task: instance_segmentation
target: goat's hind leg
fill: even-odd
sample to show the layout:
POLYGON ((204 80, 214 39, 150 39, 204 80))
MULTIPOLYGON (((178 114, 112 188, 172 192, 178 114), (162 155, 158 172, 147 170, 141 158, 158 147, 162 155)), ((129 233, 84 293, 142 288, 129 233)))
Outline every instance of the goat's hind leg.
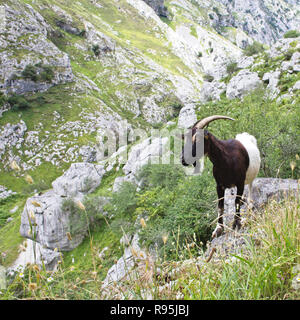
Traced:
POLYGON ((223 233, 224 229, 223 221, 224 207, 224 202, 225 188, 221 186, 218 185, 217 187, 218 199, 218 222, 216 227, 213 233, 212 234, 212 239, 215 239, 213 238, 218 237, 223 233))
POLYGON ((234 220, 232 228, 235 229, 239 230, 241 227, 241 226, 240 207, 244 189, 244 185, 240 186, 237 186, 237 192, 235 202, 235 208, 236 212, 235 213, 234 220))

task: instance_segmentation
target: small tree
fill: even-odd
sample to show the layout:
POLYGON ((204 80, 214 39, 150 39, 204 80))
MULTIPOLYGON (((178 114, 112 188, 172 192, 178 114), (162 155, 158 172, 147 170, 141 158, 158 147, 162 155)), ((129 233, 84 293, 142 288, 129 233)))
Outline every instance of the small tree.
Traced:
POLYGON ((25 109, 29 107, 30 106, 28 102, 24 96, 20 95, 13 94, 12 96, 8 98, 8 102, 13 110, 25 109))
POLYGON ((25 67, 25 68, 22 72, 22 76, 27 79, 29 79, 36 82, 38 79, 37 68, 34 66, 30 64, 25 67))
POLYGON ((263 44, 260 43, 256 41, 255 40, 252 44, 247 46, 244 50, 244 54, 247 56, 252 56, 252 55, 260 53, 264 51, 264 47, 263 44))
POLYGON ((230 76, 231 75, 235 72, 239 70, 241 68, 238 68, 237 63, 237 62, 232 61, 231 63, 230 61, 226 67, 227 72, 230 76))

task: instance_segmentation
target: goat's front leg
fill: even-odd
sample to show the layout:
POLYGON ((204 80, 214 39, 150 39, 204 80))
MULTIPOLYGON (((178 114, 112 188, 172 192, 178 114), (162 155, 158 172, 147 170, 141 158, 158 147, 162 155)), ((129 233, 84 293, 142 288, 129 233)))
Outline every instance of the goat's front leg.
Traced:
POLYGON ((237 192, 235 202, 235 208, 236 212, 235 213, 233 225, 233 229, 235 229, 235 227, 238 231, 241 227, 241 224, 240 209, 241 202, 243 194, 244 189, 244 185, 239 185, 241 186, 237 186, 237 192))
POLYGON ((218 203, 218 221, 217 226, 212 234, 212 239, 216 238, 214 237, 218 237, 223 233, 224 227, 223 223, 224 205, 224 199, 225 189, 223 186, 217 185, 218 203))

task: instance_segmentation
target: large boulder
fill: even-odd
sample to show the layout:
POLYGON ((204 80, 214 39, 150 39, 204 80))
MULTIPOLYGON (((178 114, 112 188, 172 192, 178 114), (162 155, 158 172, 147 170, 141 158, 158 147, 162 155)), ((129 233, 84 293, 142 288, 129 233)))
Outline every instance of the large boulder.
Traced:
POLYGON ((168 147, 170 142, 168 137, 158 137, 152 139, 148 138, 132 147, 128 155, 128 159, 123 169, 125 176, 117 177, 114 182, 113 189, 114 192, 118 191, 124 182, 129 182, 139 184, 138 178, 138 174, 141 168, 147 164, 158 164, 162 161, 166 160, 168 156, 170 156, 169 148, 168 147))
POLYGON ((180 111, 178 119, 178 127, 181 128, 186 129, 192 126, 197 120, 197 118, 195 110, 195 105, 192 103, 188 103, 190 104, 186 104, 180 111))
POLYGON ((202 93, 201 91, 202 97, 202 101, 205 102, 212 100, 214 101, 216 100, 220 100, 220 96, 226 89, 226 85, 224 82, 220 82, 216 80, 215 80, 211 82, 204 81, 202 88, 202 93))
POLYGON ((226 94, 227 98, 232 99, 236 98, 240 98, 257 88, 262 85, 262 82, 256 72, 252 72, 246 69, 242 70, 235 76, 230 80, 227 87, 226 94))
POLYGON ((55 180, 52 184, 53 189, 54 193, 60 196, 65 197, 73 197, 83 199, 84 195, 93 191, 94 191, 97 186, 99 186, 101 179, 105 172, 103 166, 99 165, 95 165, 88 163, 74 163, 63 175, 55 180))
POLYGON ((45 248, 40 244, 34 241, 28 239, 23 242, 22 249, 19 256, 13 264, 13 265, 8 268, 7 272, 10 274, 23 269, 28 263, 32 264, 45 265, 46 270, 52 270, 56 267, 57 263, 61 258, 61 254, 59 251, 55 251, 45 248))
MULTIPOLYGON (((220 258, 223 255, 227 255, 231 253, 238 254, 245 245, 249 239, 249 235, 247 233, 247 228, 243 226, 241 230, 237 233, 231 230, 235 212, 235 200, 236 188, 232 189, 226 189, 225 193, 224 214, 224 224, 226 225, 225 232, 219 237, 214 239, 209 244, 206 252, 207 256, 211 251, 213 247, 217 249, 220 258)), ((297 196, 299 188, 299 184, 297 180, 288 179, 266 178, 258 178, 254 180, 253 185, 252 199, 253 199, 254 212, 261 210, 271 199, 278 201, 292 195, 297 196)), ((243 221, 247 215, 246 207, 244 204, 241 208, 242 225, 243 225, 243 221)), ((244 195, 247 200, 248 192, 248 187, 246 185, 244 195)))
POLYGON ((24 6, 21 4, 10 6, 4 4, 3 8, 5 15, 5 20, 4 29, 0 36, 0 45, 1 49, 0 56, 0 90, 6 93, 15 93, 19 95, 24 94, 28 92, 45 91, 54 85, 70 82, 74 80, 74 76, 68 55, 57 48, 47 37, 53 30, 46 22, 42 16, 28 4, 24 6), (53 76, 51 80, 32 78, 24 76, 23 72, 30 64, 34 69, 37 75, 47 71, 43 66, 50 67, 53 72, 53 76))
POLYGON ((21 217, 21 221, 20 232, 22 236, 37 242, 45 248, 54 250, 56 248, 61 251, 68 251, 73 249, 79 245, 85 236, 87 229, 87 221, 84 211, 73 210, 72 204, 78 200, 82 200, 85 195, 93 191, 100 183, 105 172, 103 166, 86 163, 75 163, 64 174, 53 182, 53 189, 43 194, 34 196, 27 200, 21 217))

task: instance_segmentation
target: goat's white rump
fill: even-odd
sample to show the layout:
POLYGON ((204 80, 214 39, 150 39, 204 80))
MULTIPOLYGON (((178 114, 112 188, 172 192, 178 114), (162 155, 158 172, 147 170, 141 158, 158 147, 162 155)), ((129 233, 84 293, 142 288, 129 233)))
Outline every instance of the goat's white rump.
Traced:
POLYGON ((251 186, 254 179, 255 179, 259 171, 261 162, 260 153, 257 146, 257 142, 255 137, 245 132, 241 134, 237 134, 236 138, 235 139, 242 143, 243 147, 244 146, 248 153, 249 159, 249 166, 246 173, 245 185, 250 184, 251 186))

